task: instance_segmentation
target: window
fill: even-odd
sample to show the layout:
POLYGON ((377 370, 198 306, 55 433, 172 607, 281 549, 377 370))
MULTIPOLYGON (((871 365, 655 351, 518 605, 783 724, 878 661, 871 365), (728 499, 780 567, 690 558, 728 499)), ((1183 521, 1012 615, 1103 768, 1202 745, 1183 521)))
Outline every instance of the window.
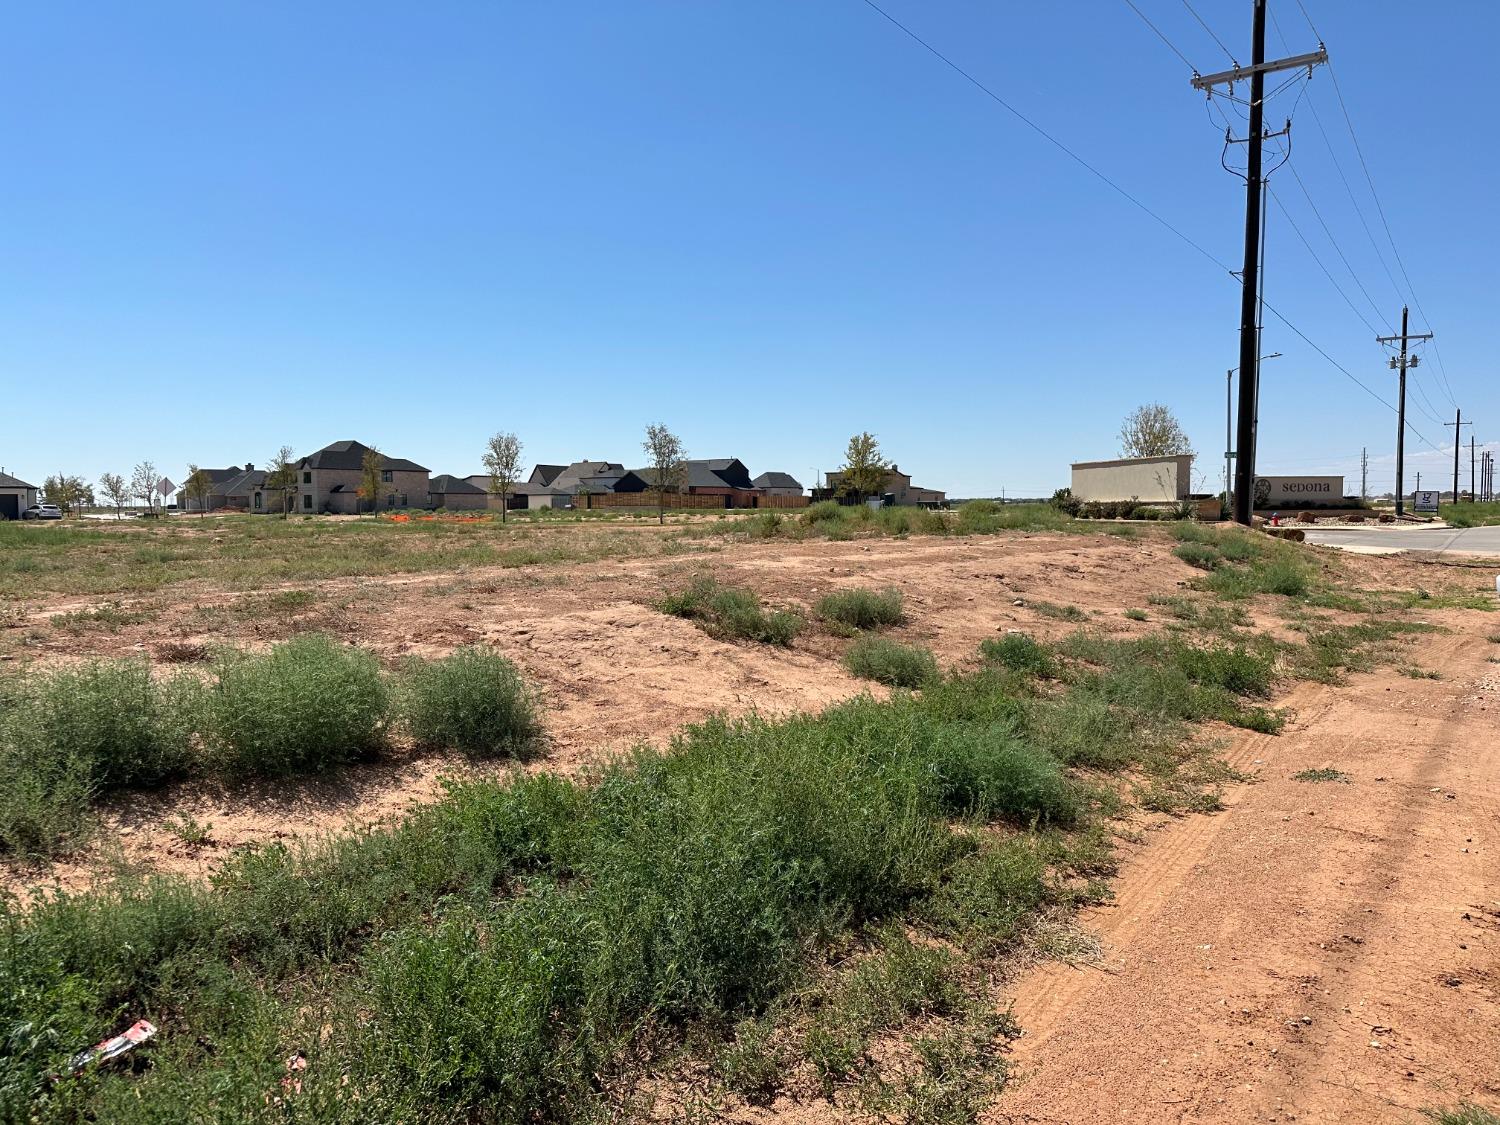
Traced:
POLYGON ((382 470, 381 477, 382 482, 389 483, 393 481, 393 475, 392 470, 386 469, 387 470, 382 470))
POLYGON ((313 505, 313 500, 312 496, 308 494, 304 494, 302 498, 302 508, 310 510, 313 505))
POLYGON ((302 484, 312 484, 312 475, 311 471, 304 471, 302 478, 302 484))
POLYGON ((258 492, 254 493, 253 502, 254 508, 258 510, 262 508, 262 493, 258 492))

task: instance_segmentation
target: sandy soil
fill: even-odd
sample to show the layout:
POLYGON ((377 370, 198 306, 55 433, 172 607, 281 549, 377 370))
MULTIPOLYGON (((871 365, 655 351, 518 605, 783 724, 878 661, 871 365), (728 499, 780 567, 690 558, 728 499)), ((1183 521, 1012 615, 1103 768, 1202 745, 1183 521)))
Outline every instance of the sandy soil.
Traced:
MULTIPOLYGON (((1174 593, 1196 573, 1170 555, 1171 541, 1094 536, 1019 534, 986 538, 740 543, 724 550, 673 557, 334 581, 296 587, 315 594, 296 610, 278 610, 277 591, 126 599, 117 608, 146 618, 112 633, 92 628, 75 633, 49 624, 53 616, 99 606, 100 600, 71 598, 33 607, 28 624, 40 639, 30 649, 39 668, 96 656, 149 655, 161 661, 170 645, 265 645, 312 628, 370 648, 393 665, 407 655, 435 656, 467 644, 490 644, 514 659, 542 695, 549 753, 529 768, 574 773, 639 743, 664 744, 676 729, 719 712, 777 714, 819 708, 875 687, 847 675, 840 662, 847 640, 811 628, 789 649, 716 641, 689 622, 664 616, 649 604, 699 571, 757 590, 769 605, 807 610, 821 595, 841 587, 897 587, 903 592, 909 621, 891 635, 931 647, 945 667, 972 661, 981 639, 1012 628, 1051 638, 1079 626, 1038 612, 1037 603, 1086 608, 1099 627, 1125 632, 1155 628, 1122 617, 1126 608, 1146 608, 1151 594, 1174 593)), ((508 768, 471 769, 453 758, 398 751, 386 761, 323 778, 224 791, 202 782, 112 798, 102 809, 103 829, 86 851, 41 869, 0 868, 0 878, 14 890, 56 883, 77 888, 121 862, 159 870, 206 873, 237 847, 374 823, 441 796, 443 779, 508 768), (186 817, 212 827, 210 846, 190 847, 165 827, 166 820, 186 817)))
POLYGON ((1417 1122, 1422 1107, 1451 1107, 1464 1097, 1492 1107, 1500 1101, 1500 664, 1489 663, 1494 615, 1454 612, 1431 615, 1454 632, 1421 638, 1411 654, 1419 667, 1441 671, 1442 681, 1414 680, 1389 669, 1340 688, 1303 684, 1285 700, 1299 718, 1280 738, 1244 734, 1230 747, 1228 758, 1258 780, 1231 790, 1226 813, 1175 820, 1127 853, 1114 903, 1082 918, 1106 943, 1103 962, 1082 969, 1052 963, 1029 974, 1015 991, 1016 1013, 1026 1032, 1015 1048, 1018 1079, 987 1118, 995 1123, 1417 1122), (1347 784, 1293 781, 1297 772, 1328 766, 1350 775, 1347 784))

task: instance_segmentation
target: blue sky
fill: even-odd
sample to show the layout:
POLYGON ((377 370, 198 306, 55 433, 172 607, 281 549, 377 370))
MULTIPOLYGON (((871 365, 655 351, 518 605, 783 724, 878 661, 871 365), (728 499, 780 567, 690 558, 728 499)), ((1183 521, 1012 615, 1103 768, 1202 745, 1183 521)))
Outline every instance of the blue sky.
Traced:
MULTIPOLYGON (((488 434, 514 429, 532 461, 608 458, 638 463, 643 426, 665 421, 697 456, 730 456, 801 477, 836 467, 848 434, 867 428, 918 482, 964 495, 1044 493, 1066 482, 1069 461, 1114 456, 1119 419, 1139 402, 1162 400, 1183 418, 1214 488, 1223 445, 1225 369, 1237 363, 1237 285, 896 30, 861 0, 578 0, 574 2, 58 3, 11 6, 0 42, 0 382, 12 407, 0 428, 0 466, 31 480, 61 469, 91 477, 149 458, 162 468, 264 461, 283 443, 302 451, 354 437, 443 472, 475 472, 488 434)), ((1451 473, 1451 426, 1450 390, 1483 441, 1500 438, 1500 392, 1492 364, 1497 163, 1484 91, 1500 10, 1479 0, 1454 0, 1413 12, 1394 0, 1305 0, 1325 40, 1405 268, 1439 338, 1416 373, 1412 420, 1436 451, 1409 434, 1409 476, 1451 473)), ((1118 0, 1026 5, 973 0, 881 0, 888 10, 1223 261, 1239 266, 1244 188, 1219 166, 1223 127, 1188 84, 1188 69, 1118 0)), ((1391 332, 1405 291, 1326 71, 1269 105, 1276 125, 1296 101, 1292 163, 1382 319, 1367 305, 1288 170, 1273 176, 1273 190, 1366 319, 1391 332), (1371 245, 1339 174, 1341 167, 1375 237, 1371 245)), ((1367 445, 1375 490, 1391 486, 1395 416, 1270 317, 1261 423, 1262 471, 1357 471, 1367 445)), ((1267 299, 1350 372, 1393 401, 1384 355, 1272 204, 1267 299)), ((1229 63, 1178 0, 1136 2, 1203 72, 1229 63)), ((1202 0, 1194 6, 1232 50, 1248 56, 1249 0, 1202 0)), ((1294 2, 1271 0, 1292 54, 1316 45, 1294 2)))

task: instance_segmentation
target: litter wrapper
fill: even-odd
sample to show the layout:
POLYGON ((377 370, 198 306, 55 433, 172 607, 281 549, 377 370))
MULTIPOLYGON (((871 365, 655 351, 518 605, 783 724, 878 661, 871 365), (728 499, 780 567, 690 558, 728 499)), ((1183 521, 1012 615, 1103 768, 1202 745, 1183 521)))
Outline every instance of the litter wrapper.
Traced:
POLYGON ((102 1041, 93 1047, 74 1056, 70 1063, 73 1074, 77 1074, 92 1063, 109 1061, 120 1056, 156 1035, 157 1027, 145 1019, 138 1021, 122 1033, 102 1041))

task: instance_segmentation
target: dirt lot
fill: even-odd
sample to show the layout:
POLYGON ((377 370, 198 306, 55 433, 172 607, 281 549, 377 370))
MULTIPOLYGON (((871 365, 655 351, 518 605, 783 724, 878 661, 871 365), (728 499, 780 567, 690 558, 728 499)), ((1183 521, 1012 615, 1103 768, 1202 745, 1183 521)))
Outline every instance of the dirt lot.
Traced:
MULTIPOLYGON (((1224 753, 1255 782, 1232 787, 1221 815, 1153 819, 1126 854, 1115 903, 1083 917, 1106 946, 1098 964, 1034 968, 1014 983, 1015 1011, 1027 1033, 1015 1046, 1016 1080, 989 1116, 996 1122, 1416 1121, 1419 1107, 1500 1099, 1500 804, 1500 679, 1496 615, 1450 609, 1426 615, 1448 631, 1418 637, 1409 660, 1442 679, 1415 679, 1390 669, 1336 688, 1304 683, 1283 701, 1298 717, 1281 737, 1234 732, 1224 753), (1292 775, 1326 766, 1348 779, 1309 783, 1292 775)), ((1171 542, 1153 532, 1138 539, 1073 535, 747 544, 692 555, 333 581, 269 591, 121 601, 115 630, 54 625, 51 618, 99 606, 76 598, 30 608, 31 653, 41 664, 226 642, 259 646, 313 628, 368 647, 389 661, 487 642, 513 658, 544 694, 550 754, 530 768, 573 772, 718 711, 779 713, 819 707, 869 688, 840 667, 844 639, 812 630, 788 650, 719 642, 648 604, 701 569, 757 591, 772 605, 806 609, 820 595, 843 586, 899 587, 910 619, 895 635, 931 647, 945 667, 972 661, 980 639, 1012 628, 1051 638, 1080 627, 1058 607, 1077 607, 1091 625, 1121 634, 1160 626, 1151 595, 1175 595, 1197 573, 1170 555, 1171 542), (1126 609, 1147 609, 1149 621, 1126 619, 1126 609)), ((118 858, 157 869, 205 872, 233 847, 375 822, 441 793, 441 779, 461 772, 452 760, 403 754, 332 779, 226 792, 199 783, 108 804, 98 844, 47 871, 9 871, 11 885, 84 884, 118 858), (170 815, 212 824, 212 846, 192 850, 162 826, 170 815)), ((1367 585, 1438 586, 1458 572, 1413 560, 1340 557, 1367 585)), ((807 1121, 826 1114, 806 1104, 777 1115, 807 1121)), ((1282 633, 1285 624, 1262 606, 1256 623, 1282 633)))

